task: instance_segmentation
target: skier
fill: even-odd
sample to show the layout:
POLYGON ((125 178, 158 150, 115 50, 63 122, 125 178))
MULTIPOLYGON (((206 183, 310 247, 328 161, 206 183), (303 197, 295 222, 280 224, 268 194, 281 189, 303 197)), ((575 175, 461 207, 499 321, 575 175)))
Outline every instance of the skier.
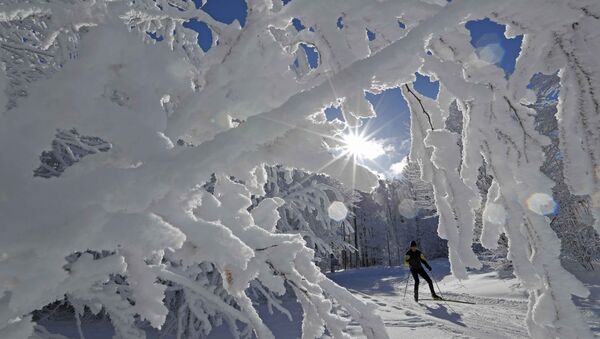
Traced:
POLYGON ((419 275, 426 280, 429 286, 432 297, 435 300, 442 300, 442 298, 437 295, 434 290, 432 280, 426 272, 421 265, 422 262, 431 272, 432 269, 422 252, 417 249, 416 241, 412 240, 410 244, 410 249, 406 254, 404 258, 404 264, 410 267, 410 270, 415 282, 414 289, 414 298, 417 303, 418 301, 419 275))

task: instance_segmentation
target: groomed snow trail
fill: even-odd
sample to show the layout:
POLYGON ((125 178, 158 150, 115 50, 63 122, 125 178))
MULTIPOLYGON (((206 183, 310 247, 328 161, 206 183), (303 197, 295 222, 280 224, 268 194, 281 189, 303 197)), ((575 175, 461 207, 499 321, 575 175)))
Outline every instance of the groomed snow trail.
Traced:
MULTIPOLYGON (((515 279, 502 280, 497 278, 493 272, 474 275, 472 279, 461 282, 448 275, 447 262, 435 262, 433 273, 445 298, 473 302, 475 305, 447 302, 442 302, 423 300, 416 304, 413 299, 413 281, 411 276, 405 298, 403 298, 408 270, 404 268, 372 268, 334 273, 327 275, 333 280, 364 300, 374 302, 379 306, 378 311, 384 321, 390 338, 529 338, 525 323, 527 308, 526 295, 515 279)), ((421 298, 431 298, 426 282, 421 281, 420 290, 421 298)), ((356 323, 354 337, 363 338, 356 323)))

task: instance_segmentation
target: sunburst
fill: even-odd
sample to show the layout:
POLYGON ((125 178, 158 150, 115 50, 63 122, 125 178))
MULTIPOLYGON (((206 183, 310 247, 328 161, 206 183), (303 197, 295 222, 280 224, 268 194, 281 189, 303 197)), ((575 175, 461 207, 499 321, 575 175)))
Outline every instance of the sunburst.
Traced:
POLYGON ((383 145, 376 140, 355 131, 351 131, 342 136, 343 145, 342 148, 345 154, 351 155, 356 158, 360 159, 373 160, 384 154, 385 152, 383 145))

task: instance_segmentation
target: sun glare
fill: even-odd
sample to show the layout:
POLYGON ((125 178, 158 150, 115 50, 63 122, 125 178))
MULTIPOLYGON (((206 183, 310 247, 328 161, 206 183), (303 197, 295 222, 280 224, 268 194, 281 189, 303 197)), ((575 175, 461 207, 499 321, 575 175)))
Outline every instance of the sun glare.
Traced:
POLYGON ((372 160, 384 154, 385 151, 382 145, 378 142, 374 140, 368 138, 362 135, 351 132, 343 136, 344 146, 343 145, 344 152, 358 158, 372 160))

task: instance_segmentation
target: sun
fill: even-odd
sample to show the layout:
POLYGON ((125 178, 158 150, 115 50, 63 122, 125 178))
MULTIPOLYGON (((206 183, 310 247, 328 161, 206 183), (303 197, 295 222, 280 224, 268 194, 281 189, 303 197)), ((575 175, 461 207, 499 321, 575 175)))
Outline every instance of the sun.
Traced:
POLYGON ((349 132, 342 137, 343 143, 342 147, 345 154, 351 155, 357 158, 363 159, 372 160, 384 154, 385 151, 381 143, 357 133, 349 132))

